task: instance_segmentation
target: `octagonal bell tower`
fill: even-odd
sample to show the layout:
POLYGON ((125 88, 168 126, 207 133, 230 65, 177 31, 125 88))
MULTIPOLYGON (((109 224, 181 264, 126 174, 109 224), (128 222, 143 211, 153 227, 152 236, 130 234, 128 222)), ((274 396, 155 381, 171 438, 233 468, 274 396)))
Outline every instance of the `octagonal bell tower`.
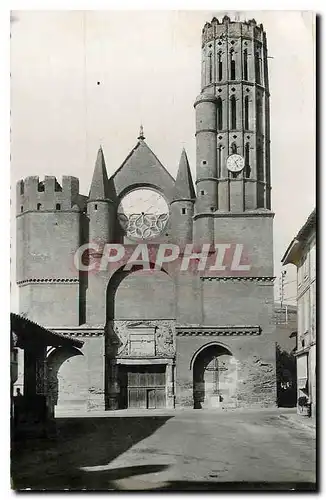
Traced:
POLYGON ((266 36, 262 24, 258 25, 254 19, 247 22, 231 21, 227 15, 220 21, 215 18, 204 26, 202 34, 201 94, 197 98, 194 104, 196 111, 197 173, 197 193, 196 214, 207 214, 206 225, 208 240, 211 236, 209 217, 214 212, 243 212, 262 209, 271 210, 270 159, 270 123, 267 45, 266 36), (227 157, 233 153, 240 154, 244 160, 244 169, 238 173, 230 172, 227 168, 227 157))

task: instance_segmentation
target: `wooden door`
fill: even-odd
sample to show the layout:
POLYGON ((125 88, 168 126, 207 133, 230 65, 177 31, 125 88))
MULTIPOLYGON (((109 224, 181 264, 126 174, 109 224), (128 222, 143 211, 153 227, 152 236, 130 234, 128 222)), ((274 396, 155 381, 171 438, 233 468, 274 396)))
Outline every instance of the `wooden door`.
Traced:
POLYGON ((163 408, 166 406, 165 389, 165 365, 146 365, 142 366, 127 366, 127 385, 126 389, 128 397, 128 408, 146 408, 150 409, 159 408, 163 408))
POLYGON ((156 407, 156 392, 155 388, 150 388, 152 389, 147 389, 147 408, 150 409, 155 409, 156 407))

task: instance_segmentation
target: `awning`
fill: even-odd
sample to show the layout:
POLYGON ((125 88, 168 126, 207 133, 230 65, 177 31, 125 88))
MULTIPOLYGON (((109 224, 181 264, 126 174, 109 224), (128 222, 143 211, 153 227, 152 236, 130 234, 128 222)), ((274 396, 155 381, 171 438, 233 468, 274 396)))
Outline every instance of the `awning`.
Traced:
POLYGON ((54 346, 52 347, 67 346, 80 348, 83 346, 84 342, 49 330, 30 320, 14 313, 10 313, 11 321, 11 331, 12 335, 15 335, 15 345, 24 349, 24 345, 31 344, 40 344, 46 346, 54 346))

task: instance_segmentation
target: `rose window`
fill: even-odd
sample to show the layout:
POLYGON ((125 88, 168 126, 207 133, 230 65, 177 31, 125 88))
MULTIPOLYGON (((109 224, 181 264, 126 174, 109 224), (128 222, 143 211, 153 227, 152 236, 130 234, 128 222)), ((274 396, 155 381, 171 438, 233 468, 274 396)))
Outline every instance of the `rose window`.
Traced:
POLYGON ((118 219, 122 228, 127 236, 132 239, 150 239, 159 236, 165 228, 169 218, 169 209, 164 197, 154 190, 148 189, 137 189, 126 195, 121 202, 118 209, 118 219))

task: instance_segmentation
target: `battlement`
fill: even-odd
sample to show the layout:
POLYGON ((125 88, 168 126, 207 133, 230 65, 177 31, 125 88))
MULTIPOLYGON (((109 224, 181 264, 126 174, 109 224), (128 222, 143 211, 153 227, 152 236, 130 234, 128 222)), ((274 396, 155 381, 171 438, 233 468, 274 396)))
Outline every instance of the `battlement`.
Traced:
POLYGON ((219 38, 222 42, 224 38, 236 37, 245 37, 251 39, 255 39, 261 42, 264 42, 265 36, 263 24, 257 25, 255 18, 247 21, 237 21, 239 20, 232 21, 228 16, 224 16, 220 22, 215 16, 209 24, 207 21, 202 30, 202 44, 204 45, 209 42, 219 38))
POLYGON ((17 215, 27 211, 72 210, 81 211, 81 199, 83 198, 79 193, 79 179, 72 176, 63 176, 61 185, 54 176, 45 176, 43 181, 40 181, 38 176, 30 176, 17 182, 16 189, 16 203, 17 215))

